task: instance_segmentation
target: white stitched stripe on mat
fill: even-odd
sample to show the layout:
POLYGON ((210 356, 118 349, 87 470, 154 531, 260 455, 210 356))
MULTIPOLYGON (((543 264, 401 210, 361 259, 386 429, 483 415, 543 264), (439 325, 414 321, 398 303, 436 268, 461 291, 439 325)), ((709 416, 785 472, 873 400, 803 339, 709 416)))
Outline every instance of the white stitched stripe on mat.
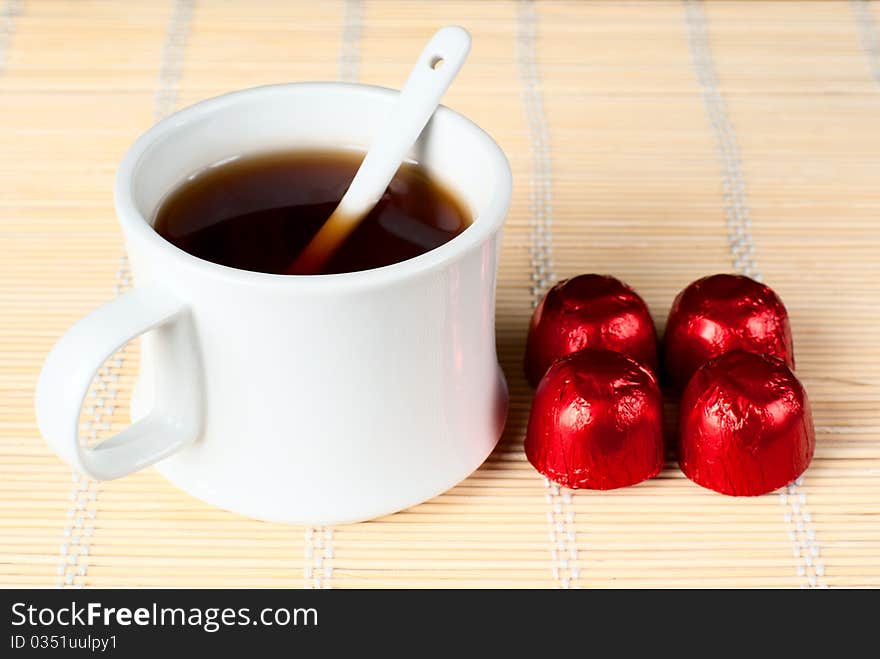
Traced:
MULTIPOLYGON (((74 473, 71 500, 63 533, 58 570, 58 587, 83 587, 88 569, 88 558, 98 507, 100 483, 78 473, 74 473)), ((177 99, 177 88, 180 77, 181 64, 193 11, 193 0, 175 0, 164 43, 155 102, 154 115, 157 121, 172 111, 177 99)), ((86 435, 81 439, 87 444, 96 442, 98 430, 109 430, 109 423, 102 418, 112 416, 117 395, 117 384, 125 350, 122 349, 100 368, 90 393, 85 412, 89 419, 81 424, 86 435)), ((131 286, 131 275, 127 257, 123 255, 120 259, 113 290, 117 297, 131 286)))
POLYGON ((784 518, 792 548, 793 558, 797 561, 796 573, 803 581, 802 588, 828 587, 824 580, 825 569, 811 516, 806 507, 807 498, 805 493, 798 489, 804 484, 802 475, 794 482, 788 485, 785 491, 779 493, 780 504, 784 510, 784 518))
POLYGON ((689 46, 704 105, 712 128, 721 167, 728 238, 735 271, 760 280, 754 258, 755 248, 750 232, 750 220, 738 146, 734 129, 729 120, 724 100, 720 92, 709 42, 705 16, 701 3, 688 0, 685 4, 687 21, 689 46))
MULTIPOLYGON (((734 270, 760 281, 762 277, 756 263, 754 242, 750 232, 750 223, 745 184, 735 131, 729 119, 724 100, 720 92, 714 63, 709 42, 706 17, 701 3, 694 0, 685 0, 686 17, 689 47, 704 106, 711 126, 722 171, 726 220, 734 270)), ((784 509, 784 519, 796 564, 796 574, 802 581, 802 587, 825 587, 825 568, 820 556, 820 548, 807 506, 807 494, 799 489, 803 484, 802 477, 787 486, 786 490, 777 494, 784 509)))
POLYGON ((355 82, 359 79, 360 59, 360 44, 362 28, 363 10, 362 0, 345 0, 343 13, 341 43, 338 65, 338 79, 343 82, 355 82))
POLYGON ((172 112, 176 106, 179 89, 179 83, 182 72, 182 63, 190 31, 194 6, 194 0, 175 0, 166 33, 166 38, 162 52, 161 65, 155 97, 154 118, 158 121, 172 112))
MULTIPOLYGON (((88 570, 88 559, 94 528, 101 483, 77 472, 72 472, 72 486, 70 494, 70 506, 67 512, 57 569, 58 587, 82 587, 88 570)), ((123 365, 125 353, 124 347, 101 366, 87 396, 84 412, 85 419, 80 423, 80 442, 85 446, 91 446, 99 441, 98 433, 109 429, 117 398, 119 373, 123 365)), ((129 288, 132 283, 126 256, 121 256, 113 289, 117 296, 129 288)))
POLYGON ((11 39, 15 30, 15 20, 21 13, 19 0, 6 0, 0 8, 0 73, 5 67, 7 54, 11 39))
MULTIPOLYGON (((319 588, 328 589, 332 587, 333 532, 332 527, 309 527, 304 530, 304 588, 319 588)), ((355 82, 359 79, 360 57, 360 42, 362 30, 363 4, 361 0, 345 0, 343 10, 341 41, 338 65, 338 79, 343 82, 355 82)))
POLYGON ((333 568, 332 564, 333 554, 333 527, 307 527, 305 531, 304 554, 304 589, 330 589, 332 585, 333 568))
MULTIPOLYGON (((552 166, 549 133, 544 112, 536 55, 536 16, 533 3, 529 0, 521 0, 518 7, 517 36, 517 62, 522 88, 522 99, 532 155, 532 171, 530 179, 530 250, 532 273, 531 290, 533 307, 537 305, 547 288, 555 282, 552 248, 552 166)), ((547 513, 552 571, 553 576, 560 588, 578 588, 579 573, 576 531, 571 491, 562 491, 559 486, 545 478, 547 513)))
POLYGON ((862 46, 867 56, 872 76, 880 84, 880 38, 878 38, 877 27, 873 18, 870 5, 866 0, 852 0, 851 5, 854 12, 862 46))

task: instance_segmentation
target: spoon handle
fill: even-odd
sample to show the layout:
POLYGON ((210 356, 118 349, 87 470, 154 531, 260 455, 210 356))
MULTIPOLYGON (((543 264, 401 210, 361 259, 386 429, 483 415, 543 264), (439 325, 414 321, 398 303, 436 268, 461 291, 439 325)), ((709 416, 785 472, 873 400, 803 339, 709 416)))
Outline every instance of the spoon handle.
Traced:
POLYGON ((348 189, 336 209, 288 271, 291 275, 316 273, 381 198, 397 171, 433 114, 441 99, 461 68, 470 50, 471 38, 466 30, 457 26, 448 26, 436 31, 418 58, 388 117, 376 136, 348 189))
POLYGON ((369 210, 378 202, 398 169, 434 112, 444 94, 461 68, 470 50, 471 40, 467 31, 458 26, 448 26, 437 31, 425 47, 415 64, 387 120, 377 135, 349 188, 340 203, 341 208, 348 213, 355 214, 369 210))

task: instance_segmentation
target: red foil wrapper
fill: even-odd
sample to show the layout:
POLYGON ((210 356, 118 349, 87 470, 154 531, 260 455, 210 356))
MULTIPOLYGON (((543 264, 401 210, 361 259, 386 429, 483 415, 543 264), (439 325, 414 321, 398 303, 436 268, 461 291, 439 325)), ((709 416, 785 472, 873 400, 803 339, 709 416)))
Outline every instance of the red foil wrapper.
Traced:
POLYGON ((658 364, 656 331, 647 306, 634 290, 613 277, 593 274, 586 274, 559 282, 547 292, 533 314, 529 330, 525 360, 525 373, 532 386, 536 386, 552 363, 564 356, 586 348, 601 348, 623 353, 655 372, 658 364))
POLYGON ((728 495, 749 496, 770 492, 796 479, 808 466, 813 456, 815 439, 810 407, 805 391, 791 370, 780 359, 741 351, 733 351, 709 361, 694 374, 683 393, 679 423, 679 463, 686 476, 702 486, 728 495))
POLYGON ((664 337, 664 367, 674 387, 680 391, 698 368, 712 358, 733 350, 741 350, 774 356, 783 360, 790 368, 794 368, 792 340, 788 314, 780 298, 768 287, 748 277, 739 275, 719 274, 697 280, 684 289, 675 299, 670 312, 664 337))
POLYGON ((607 350, 585 349, 556 361, 547 372, 538 386, 531 409, 525 445, 526 457, 541 474, 565 487, 604 490, 635 484, 656 475, 663 466, 662 398, 655 376, 646 367, 620 353, 607 350))

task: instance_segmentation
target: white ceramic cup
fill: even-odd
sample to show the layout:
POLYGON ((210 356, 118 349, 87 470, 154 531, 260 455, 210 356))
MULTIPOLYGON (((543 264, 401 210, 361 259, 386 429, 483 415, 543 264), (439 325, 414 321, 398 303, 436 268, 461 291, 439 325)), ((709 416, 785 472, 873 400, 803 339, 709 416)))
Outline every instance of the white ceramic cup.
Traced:
POLYGON ((450 242, 415 258, 378 269, 337 275, 289 276, 242 271, 201 260, 165 241, 150 225, 165 196, 193 173, 238 155, 299 148, 366 149, 396 98, 394 90, 336 83, 301 83, 248 89, 202 102, 164 119, 140 138, 125 155, 115 181, 115 203, 134 275, 135 287, 78 322, 59 341, 48 356, 36 390, 38 426, 49 445, 72 466, 96 479, 113 479, 153 464, 175 485, 212 504, 259 519, 303 523, 341 523, 370 519, 414 505, 445 491, 477 469, 498 442, 507 412, 507 387, 497 362, 494 330, 495 284, 502 225, 511 195, 511 172, 503 152, 485 132, 457 113, 440 106, 411 155, 455 192, 472 214, 473 224, 450 242), (117 349, 143 333, 141 370, 132 402, 133 425, 95 447, 87 448, 78 436, 78 416, 95 372, 117 349))

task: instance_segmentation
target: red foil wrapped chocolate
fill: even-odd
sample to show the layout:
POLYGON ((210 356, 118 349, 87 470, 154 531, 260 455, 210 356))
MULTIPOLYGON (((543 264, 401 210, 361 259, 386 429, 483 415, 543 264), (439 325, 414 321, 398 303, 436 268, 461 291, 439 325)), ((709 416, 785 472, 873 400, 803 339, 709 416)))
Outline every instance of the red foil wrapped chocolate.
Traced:
POLYGON ((726 274, 718 274, 697 280, 680 292, 671 308, 664 337, 664 368, 675 388, 680 391, 699 367, 712 358, 733 350, 741 350, 774 356, 783 360, 790 368, 794 368, 794 362, 791 331, 787 312, 780 298, 768 287, 746 276, 726 274))
POLYGON ((599 349, 586 349, 560 359, 551 366, 538 386, 532 406, 525 443, 526 457, 541 474, 566 487, 606 490, 635 484, 656 475, 663 466, 662 397, 655 377, 649 369, 621 353, 599 349))
POLYGON ((656 372, 658 359, 656 333, 652 319, 645 303, 634 290, 613 277, 593 274, 586 274, 559 282, 548 291, 533 314, 529 330, 525 360, 525 372, 530 384, 536 386, 552 363, 564 356, 586 348, 601 348, 623 353, 656 372))
POLYGON ((741 351, 733 351, 707 362, 691 378, 682 396, 679 423, 679 463, 686 476, 702 486, 728 495, 749 496, 770 492, 796 479, 809 466, 815 447, 814 430, 809 403, 802 385, 783 361, 772 357, 741 351))

